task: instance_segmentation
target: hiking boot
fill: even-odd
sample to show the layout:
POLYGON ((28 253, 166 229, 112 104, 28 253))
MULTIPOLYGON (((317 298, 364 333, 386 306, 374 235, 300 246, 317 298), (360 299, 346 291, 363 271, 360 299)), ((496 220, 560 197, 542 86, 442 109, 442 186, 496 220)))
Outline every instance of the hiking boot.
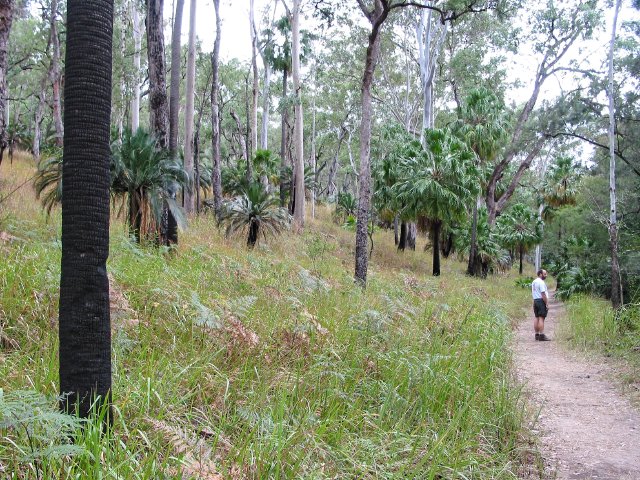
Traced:
POLYGON ((536 335, 536 340, 539 341, 549 341, 552 340, 543 333, 541 333, 536 335))
POLYGON ((535 333, 535 340, 538 341, 539 339, 540 334, 539 333, 535 333))

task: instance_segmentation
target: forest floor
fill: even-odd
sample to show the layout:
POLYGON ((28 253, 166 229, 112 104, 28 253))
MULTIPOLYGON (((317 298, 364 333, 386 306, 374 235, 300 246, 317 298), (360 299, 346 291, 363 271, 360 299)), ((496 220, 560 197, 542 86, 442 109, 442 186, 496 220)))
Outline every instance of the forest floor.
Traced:
POLYGON ((640 479, 640 414, 612 380, 615 376, 614 368, 603 361, 567 351, 561 342, 557 342, 557 331, 565 313, 563 304, 552 297, 545 327, 546 334, 554 340, 550 342, 535 342, 533 333, 531 316, 528 311, 526 320, 521 321, 516 331, 514 349, 518 379, 524 383, 530 406, 538 411, 531 417, 538 419, 531 425, 532 433, 537 437, 544 464, 544 470, 550 478, 565 479, 586 479, 609 480, 640 479))

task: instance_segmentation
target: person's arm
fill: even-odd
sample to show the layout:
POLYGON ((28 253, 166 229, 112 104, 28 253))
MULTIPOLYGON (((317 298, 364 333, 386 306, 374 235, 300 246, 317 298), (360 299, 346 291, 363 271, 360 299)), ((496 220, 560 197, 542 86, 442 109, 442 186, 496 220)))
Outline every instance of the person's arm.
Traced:
POLYGON ((548 300, 547 291, 542 291, 541 294, 543 300, 547 308, 548 308, 548 300))

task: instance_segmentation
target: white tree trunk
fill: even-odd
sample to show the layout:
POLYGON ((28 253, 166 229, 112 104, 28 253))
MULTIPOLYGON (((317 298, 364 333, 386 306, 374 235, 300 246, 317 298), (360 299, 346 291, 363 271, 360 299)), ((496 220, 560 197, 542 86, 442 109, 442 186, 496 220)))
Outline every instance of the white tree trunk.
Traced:
POLYGON ((189 39, 187 63, 186 94, 185 133, 184 166, 191 182, 191 188, 187 188, 184 192, 184 206, 187 214, 193 213, 195 207, 194 202, 194 189, 198 187, 193 183, 194 161, 193 153, 194 127, 194 102, 195 80, 195 51, 196 29, 196 0, 190 0, 190 7, 189 39))
POLYGON ((258 92, 259 86, 257 60, 258 52, 257 38, 254 15, 254 0, 250 0, 250 10, 249 14, 250 18, 250 34, 252 49, 252 97, 250 121, 249 155, 250 159, 254 156, 258 145, 257 108, 258 110, 258 92))
POLYGON ((617 309, 622 305, 623 299, 621 276, 618 255, 618 244, 616 183, 615 160, 615 127, 614 82, 614 51, 617 23, 618 16, 621 4, 621 0, 617 0, 615 6, 611 39, 610 43, 608 76, 609 78, 608 98, 609 102, 609 125, 610 177, 609 181, 610 205, 609 231, 611 251, 611 299, 613 308, 617 309))
POLYGON ((294 227, 299 232, 303 231, 305 215, 304 161, 303 146, 303 120, 302 97, 302 88, 300 76, 300 10, 301 0, 294 0, 293 4, 292 21, 292 68, 293 86, 295 98, 295 105, 294 109, 295 121, 294 133, 295 161, 294 175, 295 179, 295 196, 294 227))

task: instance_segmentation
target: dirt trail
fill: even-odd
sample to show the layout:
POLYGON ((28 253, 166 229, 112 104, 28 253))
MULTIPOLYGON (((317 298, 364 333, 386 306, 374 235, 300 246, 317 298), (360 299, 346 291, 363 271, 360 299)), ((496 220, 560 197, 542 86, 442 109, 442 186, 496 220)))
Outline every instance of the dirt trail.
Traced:
MULTIPOLYGON (((556 341, 538 342, 534 340, 532 311, 526 320, 521 321, 517 331, 514 350, 519 380, 525 384, 525 390, 533 408, 541 412, 531 430, 537 435, 545 466, 545 478, 555 479, 640 480, 640 414, 616 389, 610 381, 612 377, 611 369, 607 365, 583 358, 561 349, 556 341)), ((562 322, 564 305, 552 299, 544 332, 554 340, 558 318, 562 322)))

